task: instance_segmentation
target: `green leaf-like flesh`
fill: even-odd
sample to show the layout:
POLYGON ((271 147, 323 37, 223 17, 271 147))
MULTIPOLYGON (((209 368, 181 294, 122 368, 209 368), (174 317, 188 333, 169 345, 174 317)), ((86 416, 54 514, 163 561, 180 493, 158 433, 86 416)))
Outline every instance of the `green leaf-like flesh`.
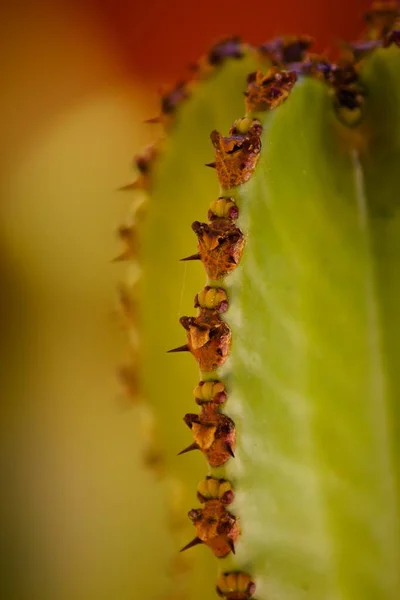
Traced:
POLYGON ((248 238, 241 265, 226 282, 232 304, 226 318, 232 329, 233 343, 229 365, 221 370, 230 390, 226 410, 237 425, 237 459, 224 470, 238 490, 235 510, 241 517, 243 533, 234 563, 258 576, 257 598, 261 600, 335 599, 392 600, 400 597, 399 568, 398 425, 400 390, 399 314, 400 310, 400 221, 397 173, 400 166, 400 55, 397 49, 377 52, 366 64, 361 75, 368 91, 361 136, 367 138, 366 146, 357 151, 337 121, 328 90, 322 83, 308 79, 297 83, 288 101, 280 109, 264 115, 263 149, 257 169, 250 182, 234 193, 241 211, 240 223, 248 238))

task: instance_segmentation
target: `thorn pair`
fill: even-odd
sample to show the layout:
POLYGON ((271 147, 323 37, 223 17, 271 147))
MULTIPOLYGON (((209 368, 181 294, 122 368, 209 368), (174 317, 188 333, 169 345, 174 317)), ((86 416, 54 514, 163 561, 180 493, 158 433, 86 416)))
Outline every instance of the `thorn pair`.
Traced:
MULTIPOLYGON (((179 452, 178 456, 194 450, 199 450, 201 449, 199 445, 195 442, 194 442, 186 448, 179 452)), ((223 446, 228 454, 233 458, 235 458, 235 456, 234 452, 230 443, 226 442, 225 442, 223 446)))
MULTIPOLYGON (((240 530, 238 519, 226 509, 227 502, 222 502, 221 498, 215 497, 205 498, 202 496, 203 507, 198 509, 193 509, 189 511, 188 516, 192 521, 196 529, 197 536, 180 551, 186 550, 198 544, 203 543, 210 547, 216 557, 221 558, 226 556, 231 552, 235 555, 235 544, 240 534, 240 530)), ((222 496, 226 501, 227 498, 231 502, 233 498, 233 493, 227 494, 232 489, 228 481, 210 478, 204 482, 202 487, 204 488, 204 484, 210 482, 209 490, 212 495, 219 492, 219 488, 226 489, 222 496)))
POLYGON ((187 332, 188 343, 168 351, 169 353, 182 352, 191 352, 197 361, 200 369, 205 372, 214 371, 226 361, 229 353, 231 341, 231 331, 227 324, 219 318, 216 311, 208 311, 216 314, 206 320, 202 314, 197 317, 181 317, 180 322, 187 332))
MULTIPOLYGON (((198 537, 196 537, 179 551, 183 552, 197 545, 205 543, 205 542, 198 537)), ((235 547, 233 541, 228 538, 225 543, 229 546, 229 551, 235 554, 235 547)), ((228 552, 221 556, 221 558, 222 558, 226 556, 229 552, 228 552)))
POLYGON ((235 457, 234 451, 236 440, 236 429, 233 420, 224 414, 219 412, 219 406, 210 402, 202 405, 202 409, 199 415, 191 413, 186 414, 184 418, 185 423, 191 430, 195 441, 177 455, 181 455, 191 451, 198 450, 202 451, 211 467, 218 467, 223 465, 231 458, 235 457))
POLYGON ((133 227, 131 226, 121 225, 117 231, 117 235, 123 245, 123 249, 121 253, 112 260, 112 262, 119 262, 128 260, 134 257, 137 253, 136 242, 137 242, 133 227))
POLYGON ((228 190, 244 183, 250 179, 258 162, 261 148, 261 143, 260 136, 262 129, 261 123, 254 118, 253 124, 246 133, 234 134, 230 133, 229 137, 224 137, 214 129, 210 135, 212 143, 216 152, 215 165, 220 183, 223 188, 228 190))
POLYGON ((230 218, 217 218, 207 223, 202 223, 198 221, 193 222, 192 227, 198 239, 198 253, 189 256, 182 259, 182 261, 201 260, 209 278, 215 280, 220 280, 236 269, 241 259, 245 242, 244 236, 240 229, 234 224, 230 218))

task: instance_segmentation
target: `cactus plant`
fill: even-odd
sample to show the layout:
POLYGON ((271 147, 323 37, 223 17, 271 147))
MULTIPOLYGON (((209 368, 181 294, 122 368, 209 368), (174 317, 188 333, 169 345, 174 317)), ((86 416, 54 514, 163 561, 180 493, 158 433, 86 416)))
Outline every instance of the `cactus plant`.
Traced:
POLYGON ((399 14, 396 2, 375 2, 368 13, 363 40, 345 45, 337 63, 310 53, 312 40, 306 36, 277 39, 253 50, 235 37, 221 41, 198 65, 193 80, 178 85, 163 96, 161 116, 150 121, 162 124, 167 135, 135 161, 140 175, 132 186, 135 196, 129 222, 118 231, 125 248, 120 257, 131 262, 121 297, 125 312, 130 314, 131 361, 122 374, 135 400, 149 402, 146 460, 162 473, 175 530, 176 549, 188 551, 174 558, 174 576, 168 598, 213 598, 213 586, 225 600, 337 600, 394 600, 400 596, 400 551, 399 510, 400 458, 398 436, 400 384, 400 334, 399 315, 400 229, 397 176, 400 160, 399 14), (165 353, 174 344, 188 356, 180 357, 165 353))

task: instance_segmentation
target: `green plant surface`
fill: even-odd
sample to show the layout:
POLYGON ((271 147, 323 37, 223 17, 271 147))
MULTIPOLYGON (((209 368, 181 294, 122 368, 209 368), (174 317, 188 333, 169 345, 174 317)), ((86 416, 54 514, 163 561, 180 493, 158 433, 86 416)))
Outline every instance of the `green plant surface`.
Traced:
MULTIPOLYGON (((229 62, 196 90, 196 94, 182 105, 159 160, 152 171, 150 208, 141 237, 142 286, 141 293, 143 392, 157 412, 157 435, 164 452, 164 462, 171 481, 183 481, 178 503, 183 515, 196 504, 196 485, 210 470, 200 452, 178 458, 175 454, 193 441, 181 418, 187 412, 197 412, 191 391, 201 378, 219 377, 227 386, 228 398, 223 411, 235 421, 237 436, 236 456, 212 474, 232 481, 236 497, 231 511, 240 518, 242 533, 233 556, 219 560, 219 570, 239 569, 251 574, 257 584, 256 600, 394 600, 400 597, 400 578, 398 406, 399 387, 400 223, 396 177, 399 164, 400 55, 397 47, 375 51, 362 66, 359 82, 366 89, 361 122, 350 128, 343 124, 334 109, 333 90, 323 82, 301 76, 286 102, 276 110, 250 115, 259 118, 263 125, 261 158, 250 181, 231 190, 217 189, 215 174, 202 166, 213 159, 208 134, 215 127, 225 132, 234 119, 243 115, 242 95, 246 73, 255 69, 254 57, 229 62), (233 343, 228 361, 215 373, 199 373, 192 356, 166 355, 166 350, 185 343, 185 333, 177 322, 181 315, 194 315, 193 296, 204 287, 204 271, 199 263, 178 263, 179 259, 195 252, 195 237, 189 226, 195 220, 206 220, 207 208, 218 195, 234 197, 240 209, 238 225, 247 237, 241 265, 221 283, 228 290, 229 309, 224 318, 231 328, 233 343)), ((187 597, 194 600, 210 596, 215 583, 216 563, 207 547, 188 551, 196 557, 187 597)), ((195 536, 189 521, 187 526, 178 526, 183 545, 195 536)))
POLYGON ((241 209, 240 223, 248 238, 241 265, 227 281, 231 305, 227 317, 234 341, 229 364, 220 374, 231 390, 225 410, 236 422, 238 439, 237 459, 229 462, 225 471, 238 491, 235 507, 244 527, 234 564, 258 574, 257 599, 393 599, 399 597, 398 405, 399 391, 399 324, 400 220, 395 175, 399 165, 399 88, 400 56, 397 48, 380 51, 365 64, 361 77, 368 90, 363 124, 359 134, 366 144, 360 150, 350 144, 354 136, 346 137, 334 114, 330 95, 324 84, 310 79, 299 81, 285 105, 263 116, 262 156, 252 180, 233 193, 241 209))

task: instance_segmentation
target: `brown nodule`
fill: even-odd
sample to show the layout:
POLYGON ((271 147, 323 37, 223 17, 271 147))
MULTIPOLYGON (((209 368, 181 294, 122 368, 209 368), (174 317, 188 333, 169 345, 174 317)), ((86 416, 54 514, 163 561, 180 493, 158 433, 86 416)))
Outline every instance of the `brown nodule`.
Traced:
POLYGON ((127 364, 119 367, 117 371, 117 375, 122 386, 123 386, 126 396, 133 400, 137 400, 139 395, 140 389, 138 373, 138 368, 133 365, 127 364))
POLYGON ((218 412, 218 407, 210 403, 202 406, 202 410, 199 415, 189 414, 185 415, 184 420, 191 430, 195 441, 190 446, 179 453, 182 454, 192 450, 198 449, 202 451, 211 467, 218 467, 224 464, 232 457, 234 457, 234 450, 236 439, 236 430, 234 422, 227 416, 218 412))
POLYGON ((221 558, 227 556, 230 552, 235 553, 235 544, 240 534, 240 530, 237 518, 227 510, 220 500, 214 499, 207 501, 202 509, 193 509, 189 511, 188 515, 196 529, 196 538, 209 547, 213 552, 216 557, 221 558))
POLYGON ((189 97, 189 93, 185 81, 181 81, 176 84, 174 88, 169 91, 161 96, 161 110, 164 115, 170 115, 174 113, 176 109, 183 101, 189 97))
POLYGON ((210 65, 215 66, 219 65, 228 58, 233 58, 238 59, 242 58, 243 54, 242 44, 239 36, 233 36, 222 40, 216 43, 210 51, 208 55, 208 61, 210 65))
POLYGON ((251 178, 258 161, 261 149, 261 141, 260 137, 261 129, 261 125, 258 121, 246 133, 224 137, 215 130, 212 132, 210 137, 216 151, 216 168, 221 186, 225 189, 230 189, 246 182, 251 178))
POLYGON ((313 45, 314 41, 312 37, 305 35, 301 35, 299 36, 287 36, 274 39, 261 45, 259 51, 263 54, 268 56, 273 63, 279 65, 302 62, 308 49, 313 45))
POLYGON ((295 71, 288 71, 280 70, 276 67, 271 67, 264 76, 261 70, 249 75, 247 91, 245 92, 246 100, 246 108, 248 112, 256 112, 269 110, 273 110, 282 104, 288 97, 293 87, 297 80, 297 75, 295 71))
POLYGON ((387 48, 391 46, 392 44, 397 45, 400 49, 400 22, 398 28, 392 31, 385 35, 383 42, 383 47, 387 48))
POLYGON ((136 243, 137 242, 136 237, 134 233, 134 228, 131 226, 122 225, 117 229, 117 234, 123 246, 122 252, 118 256, 113 259, 113 262, 118 262, 128 260, 134 257, 137 252, 136 243))
POLYGON ((239 263, 241 258, 245 242, 244 236, 240 229, 234 225, 230 219, 221 218, 213 220, 209 224, 196 221, 192 224, 192 229, 196 233, 198 240, 198 246, 199 254, 206 272, 210 279, 217 280, 222 279, 234 270, 239 263))
POLYGON ((219 318, 218 314, 214 311, 206 311, 214 314, 205 320, 203 311, 198 317, 181 317, 180 322, 187 332, 188 340, 187 344, 169 351, 169 352, 190 351, 197 361, 201 370, 207 372, 214 371, 226 361, 229 353, 231 341, 231 331, 227 324, 219 318))

